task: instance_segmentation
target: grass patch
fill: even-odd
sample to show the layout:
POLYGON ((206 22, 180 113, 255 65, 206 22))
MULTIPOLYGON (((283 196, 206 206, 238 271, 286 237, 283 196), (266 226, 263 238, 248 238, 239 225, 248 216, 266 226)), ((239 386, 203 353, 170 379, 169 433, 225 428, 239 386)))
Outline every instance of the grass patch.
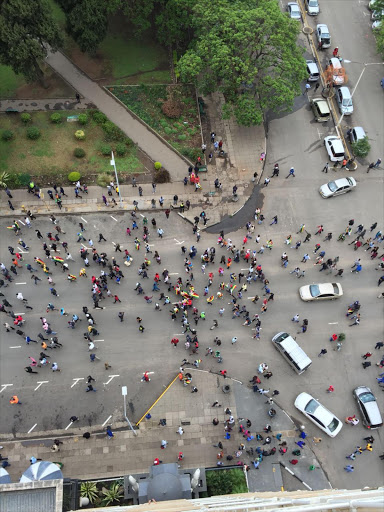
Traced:
MULTIPOLYGON (((22 123, 19 115, 0 115, 0 130, 11 129, 14 133, 14 139, 9 142, 0 141, 0 172, 5 171, 15 174, 22 174, 29 173, 39 184, 39 177, 44 178, 44 185, 55 182, 59 184, 67 184, 67 175, 72 171, 79 171, 88 184, 95 183, 98 174, 112 171, 110 164, 110 156, 101 155, 98 148, 105 141, 103 129, 93 121, 89 112, 89 123, 84 127, 75 122, 68 123, 63 115, 62 124, 53 124, 50 120, 51 112, 33 112, 31 125, 39 128, 42 136, 36 141, 29 140, 26 136, 27 127, 22 123), (84 129, 86 136, 84 141, 75 140, 74 134, 77 129, 84 129), (84 149, 85 157, 80 159, 76 158, 73 153, 76 146, 84 149)), ((125 182, 132 173, 143 173, 145 169, 140 159, 138 151, 135 145, 128 143, 126 156, 122 157, 115 156, 116 163, 121 183, 125 182)), ((77 115, 79 111, 66 111, 65 116, 77 115)), ((108 143, 115 149, 115 142, 108 143)))
POLYGON ((179 105, 180 114, 176 119, 168 117, 163 111, 162 107, 164 103, 168 99, 170 90, 167 85, 158 85, 148 86, 143 84, 139 86, 109 86, 108 90, 113 94, 129 108, 139 117, 155 130, 174 147, 184 155, 193 160, 197 158, 201 153, 201 140, 199 120, 195 99, 195 93, 193 86, 183 85, 178 85, 176 94, 179 105))
POLYGON ((25 81, 22 75, 16 75, 13 71, 9 66, 0 65, 0 98, 11 98, 15 96, 15 92, 20 86, 25 84, 25 81))

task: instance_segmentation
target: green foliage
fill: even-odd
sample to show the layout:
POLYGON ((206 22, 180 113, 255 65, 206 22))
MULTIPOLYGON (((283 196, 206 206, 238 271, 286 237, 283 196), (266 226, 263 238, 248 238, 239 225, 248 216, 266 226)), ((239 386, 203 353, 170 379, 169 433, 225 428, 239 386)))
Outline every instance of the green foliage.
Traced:
POLYGON ((135 27, 135 37, 140 36, 142 33, 151 28, 151 15, 154 9, 155 1, 153 0, 126 0, 123 5, 124 13, 130 21, 135 27))
POLYGON ((51 9, 45 0, 26 1, 22 0, 9 0, 0 2, 0 63, 10 66, 16 74, 23 74, 27 81, 42 79, 43 75, 39 63, 43 61, 47 55, 47 48, 56 51, 63 43, 59 28, 52 15, 51 9))
POLYGON ((233 114, 239 124, 248 126, 261 123, 264 115, 267 111, 279 112, 292 110, 294 99, 300 94, 300 84, 306 75, 306 65, 303 56, 303 49, 297 46, 300 24, 289 18, 281 10, 278 2, 267 0, 249 0, 245 9, 244 0, 222 1, 216 4, 207 0, 198 0, 193 9, 192 23, 198 32, 195 44, 180 58, 177 68, 183 81, 195 83, 204 95, 218 90, 223 93, 226 101, 225 118, 233 114))
POLYGON ((85 156, 85 152, 83 148, 77 148, 79 147, 75 148, 73 153, 76 158, 83 158, 85 156))
POLYGON ((32 119, 31 114, 27 113, 22 113, 20 116, 21 121, 25 124, 26 124, 30 123, 32 119))
POLYGON ((86 125, 88 122, 88 118, 87 114, 83 113, 81 114, 79 114, 78 118, 78 122, 82 125, 86 125))
POLYGON ((0 173, 0 188, 6 188, 10 179, 10 174, 4 171, 0 173))
POLYGON ((110 145, 106 143, 101 143, 99 147, 99 151, 100 151, 102 155, 107 156, 111 156, 112 149, 111 145, 110 145))
POLYGON ((121 143, 117 143, 115 147, 116 154, 121 157, 125 155, 127 151, 127 148, 125 144, 120 142, 121 143))
POLYGON ((105 187, 110 184, 111 179, 110 175, 106 173, 101 173, 103 174, 99 174, 97 178, 97 185, 102 186, 100 187, 105 187))
POLYGON ((101 125, 107 121, 107 116, 103 113, 99 111, 94 111, 92 116, 94 121, 97 123, 95 124, 101 125))
POLYGON ((85 132, 82 130, 77 130, 75 133, 75 138, 78 140, 84 140, 85 138, 85 132))
POLYGON ((356 157, 361 157, 363 158, 367 156, 371 148, 367 136, 363 137, 365 138, 359 140, 356 142, 351 144, 352 149, 353 153, 356 157))
POLYGON ((193 33, 191 30, 191 20, 193 16, 193 8, 197 0, 168 0, 163 5, 162 9, 157 7, 156 11, 157 15, 155 20, 157 31, 157 38, 161 44, 167 47, 170 46, 176 45, 180 48, 185 49, 193 33))
POLYGON ((345 333, 340 333, 338 336, 338 341, 342 342, 343 341, 347 338, 346 337, 345 333))
POLYGON ((82 482, 80 486, 80 496, 89 499, 90 503, 92 503, 98 498, 98 494, 96 482, 86 481, 87 482, 82 482))
POLYGON ((58 113, 52 113, 50 117, 51 122, 55 124, 60 124, 62 121, 62 114, 58 113))
POLYGON ((208 495, 213 496, 227 494, 246 493, 248 490, 243 472, 241 469, 233 469, 229 470, 206 471, 208 495))
POLYGON ((102 128, 108 141, 120 141, 124 140, 125 136, 125 135, 115 124, 110 121, 107 121, 103 123, 102 128))
POLYGON ((27 128, 27 138, 29 138, 31 140, 37 140, 41 135, 40 129, 34 126, 30 126, 32 127, 27 128))
POLYGON ((77 0, 75 3, 69 2, 66 9, 67 31, 73 38, 79 46, 82 52, 95 53, 100 43, 104 38, 106 34, 108 25, 107 7, 108 3, 103 0, 77 0))
POLYGON ((68 179, 69 181, 73 183, 74 183, 80 180, 81 176, 80 172, 74 171, 70 173, 69 172, 68 179))
POLYGON ((7 142, 13 139, 14 135, 14 134, 11 130, 7 129, 6 129, 2 131, 1 136, 2 140, 7 142))
POLYGON ((122 497, 124 491, 122 485, 118 482, 114 482, 110 487, 110 489, 104 488, 102 490, 102 494, 104 497, 102 501, 102 505, 106 507, 115 503, 119 503, 122 497))
POLYGON ((160 170, 162 168, 162 164, 160 162, 156 161, 154 164, 155 171, 156 170, 160 170))
POLYGON ((154 182, 158 184, 164 183, 168 183, 171 181, 169 172, 165 169, 163 169, 155 171, 154 178, 154 182))
POLYGON ((383 59, 384 57, 384 23, 382 19, 380 26, 373 31, 376 41, 376 45, 378 53, 380 54, 383 59))

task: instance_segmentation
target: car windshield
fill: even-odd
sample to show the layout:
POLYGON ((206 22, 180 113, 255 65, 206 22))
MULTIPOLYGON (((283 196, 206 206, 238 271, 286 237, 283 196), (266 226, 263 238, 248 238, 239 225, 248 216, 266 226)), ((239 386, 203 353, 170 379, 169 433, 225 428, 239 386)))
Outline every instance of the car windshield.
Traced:
POLYGON ((337 189, 337 187, 334 181, 330 182, 328 184, 329 190, 330 188, 331 192, 335 192, 337 189))
POLYGON ((309 0, 308 5, 311 7, 317 7, 318 5, 318 1, 316 0, 309 0))
POLYGON ((347 178, 348 184, 351 186, 353 186, 353 181, 352 183, 351 179, 347 178))
POLYGON ((338 419, 334 417, 332 421, 327 427, 330 432, 334 432, 337 428, 339 424, 340 423, 338 419))
POLYGON ((334 293, 338 295, 339 294, 339 290, 338 286, 334 283, 332 284, 334 293))
POLYGON ((366 392, 359 395, 359 399, 360 399, 362 403, 368 403, 366 402, 376 401, 375 398, 373 394, 369 392, 366 392))
POLYGON ((345 106, 352 106, 352 98, 348 98, 350 99, 344 99, 342 103, 344 107, 345 106))
POLYGON ((309 414, 314 414, 318 407, 319 407, 319 403, 315 401, 317 400, 311 399, 307 404, 305 408, 305 412, 306 412, 309 414))
POLYGON ((319 285, 310 285, 310 293, 312 297, 316 297, 320 295, 319 285))

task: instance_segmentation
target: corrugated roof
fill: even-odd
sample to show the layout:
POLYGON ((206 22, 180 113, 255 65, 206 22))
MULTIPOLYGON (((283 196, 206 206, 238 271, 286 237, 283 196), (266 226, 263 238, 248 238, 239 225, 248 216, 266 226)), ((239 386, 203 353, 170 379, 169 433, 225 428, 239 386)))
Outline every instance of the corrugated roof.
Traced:
POLYGON ((43 489, 17 490, 0 493, 0 512, 55 512, 56 508, 56 488, 45 488, 43 489))

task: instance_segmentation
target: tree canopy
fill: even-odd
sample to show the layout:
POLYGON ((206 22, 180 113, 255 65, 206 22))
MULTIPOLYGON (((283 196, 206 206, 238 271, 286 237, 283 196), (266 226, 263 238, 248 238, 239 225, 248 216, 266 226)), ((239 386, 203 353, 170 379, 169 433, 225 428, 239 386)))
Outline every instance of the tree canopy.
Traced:
POLYGON ((209 0, 198 0, 194 6, 192 20, 196 34, 195 43, 180 59, 177 67, 183 81, 191 81, 205 94, 219 90, 224 94, 226 101, 224 117, 234 115, 238 123, 248 126, 262 123, 264 112, 271 110, 275 112, 286 111, 292 108, 295 97, 300 94, 300 82, 306 78, 306 65, 303 56, 303 49, 297 46, 297 38, 301 25, 281 12, 278 2, 267 0, 218 0, 214 3, 209 0))
POLYGON ((42 79, 43 73, 39 64, 47 55, 47 47, 54 51, 63 43, 58 27, 53 18, 51 10, 46 0, 1 0, 0 5, 0 62, 5 65, 11 66, 15 73, 24 75, 27 81, 42 79))

